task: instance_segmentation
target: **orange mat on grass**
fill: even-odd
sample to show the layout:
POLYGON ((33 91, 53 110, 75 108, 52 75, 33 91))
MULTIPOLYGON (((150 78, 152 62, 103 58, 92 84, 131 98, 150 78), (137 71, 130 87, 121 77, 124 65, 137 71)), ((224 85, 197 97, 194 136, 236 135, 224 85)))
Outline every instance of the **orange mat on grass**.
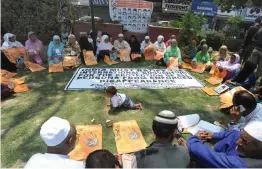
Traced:
POLYGON ((109 65, 119 64, 120 63, 116 61, 112 61, 109 56, 105 55, 104 60, 104 62, 108 64, 109 65))
POLYGON ((123 50, 119 50, 119 56, 120 60, 126 62, 130 62, 131 61, 129 51, 124 49, 123 50))
POLYGON ((63 66, 62 62, 57 63, 59 64, 49 64, 49 73, 58 72, 64 72, 63 66))
POLYGON ((124 121, 118 122, 113 124, 113 130, 115 137, 116 144, 118 153, 121 154, 135 152, 146 148, 147 146, 147 145, 142 134, 140 129, 136 121, 135 120, 131 120, 129 121, 124 121))
POLYGON ((197 65, 196 63, 193 67, 192 65, 192 70, 191 71, 193 72, 200 73, 200 74, 204 72, 206 68, 206 64, 197 63, 197 65))
POLYGON ((144 52, 145 60, 154 60, 155 54, 155 49, 153 45, 149 45, 149 46, 145 48, 144 52))
POLYGON ((167 69, 172 70, 178 70, 179 69, 178 58, 171 57, 171 59, 170 57, 167 63, 167 69))
POLYGON ((85 64, 89 66, 94 65, 98 64, 97 63, 96 57, 95 56, 93 52, 94 51, 84 51, 83 54, 84 52, 84 56, 85 64))
POLYGON ((37 72, 45 70, 46 68, 38 64, 27 61, 25 61, 25 65, 29 68, 31 72, 37 72))
POLYGON ((100 125, 78 125, 80 126, 76 126, 77 132, 77 138, 76 145, 74 150, 70 152, 69 157, 70 155, 70 159, 80 161, 85 161, 87 156, 93 151, 102 149, 102 126, 100 125))
POLYGON ((213 74, 209 79, 205 79, 206 81, 213 85, 217 85, 222 83, 224 78, 225 78, 228 72, 226 71, 228 70, 223 70, 221 71, 217 68, 216 67, 213 74))

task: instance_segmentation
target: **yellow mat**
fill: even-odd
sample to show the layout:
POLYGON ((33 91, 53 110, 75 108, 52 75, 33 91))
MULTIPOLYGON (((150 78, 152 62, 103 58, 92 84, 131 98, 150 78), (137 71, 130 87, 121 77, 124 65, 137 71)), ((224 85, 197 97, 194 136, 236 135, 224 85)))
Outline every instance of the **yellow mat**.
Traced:
POLYGON ((70 158, 70 159, 80 161, 85 161, 87 156, 92 152, 96 150, 102 149, 102 126, 100 125, 78 125, 80 126, 76 126, 77 132, 77 140, 75 149, 69 154, 70 158))
POLYGON ((131 120, 129 121, 124 121, 118 122, 113 124, 113 130, 115 137, 116 144, 118 153, 121 154, 135 152, 146 148, 147 146, 143 136, 137 123, 135 120, 131 120))

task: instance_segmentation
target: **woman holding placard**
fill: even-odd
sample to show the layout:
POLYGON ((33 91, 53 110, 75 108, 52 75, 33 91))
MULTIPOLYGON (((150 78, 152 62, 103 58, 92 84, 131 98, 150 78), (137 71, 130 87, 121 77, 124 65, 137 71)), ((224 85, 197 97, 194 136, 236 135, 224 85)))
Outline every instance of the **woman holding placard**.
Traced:
POLYGON ((197 67, 194 65, 199 64, 205 64, 207 69, 210 68, 211 64, 212 64, 210 60, 210 56, 208 52, 208 46, 205 44, 204 44, 201 49, 201 52, 200 50, 192 61, 192 67, 197 67))
POLYGON ((107 35, 103 35, 101 39, 101 43, 98 45, 96 55, 97 53, 97 61, 99 61, 104 58, 105 55, 110 56, 110 52, 111 52, 113 47, 114 47, 109 41, 109 36, 107 35))
POLYGON ((51 64, 59 64, 57 63, 62 62, 63 57, 63 53, 64 45, 61 41, 59 36, 57 35, 56 34, 53 38, 53 41, 50 42, 48 48, 48 63, 51 64))
POLYGON ((26 61, 30 61, 31 63, 31 61, 41 65, 43 64, 43 60, 42 60, 44 52, 43 51, 43 47, 44 49, 43 43, 39 40, 37 38, 35 33, 31 31, 31 32, 28 33, 28 39, 25 43, 26 53, 27 51, 27 57, 28 57, 26 61))

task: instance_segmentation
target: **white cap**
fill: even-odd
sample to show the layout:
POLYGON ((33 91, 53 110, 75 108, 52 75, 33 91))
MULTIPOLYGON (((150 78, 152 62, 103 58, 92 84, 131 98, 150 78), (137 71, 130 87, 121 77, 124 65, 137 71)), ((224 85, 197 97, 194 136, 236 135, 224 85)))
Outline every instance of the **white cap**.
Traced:
POLYGON ((160 123, 169 124, 178 124, 178 120, 176 116, 173 112, 166 110, 164 110, 160 112, 154 119, 156 121, 160 123))
POLYGON ((64 141, 67 137, 71 129, 70 124, 68 121, 58 117, 51 117, 50 119, 45 122, 42 126, 40 131, 40 135, 43 140, 46 144, 48 146, 53 147, 58 145, 64 141))
POLYGON ((119 38, 123 38, 125 36, 123 34, 119 34, 118 36, 119 38))
POLYGON ((258 121, 254 121, 254 122, 249 123, 244 129, 250 136, 261 142, 262 142, 262 122, 258 121))
POLYGON ((145 39, 148 40, 151 38, 149 36, 145 36, 145 39))

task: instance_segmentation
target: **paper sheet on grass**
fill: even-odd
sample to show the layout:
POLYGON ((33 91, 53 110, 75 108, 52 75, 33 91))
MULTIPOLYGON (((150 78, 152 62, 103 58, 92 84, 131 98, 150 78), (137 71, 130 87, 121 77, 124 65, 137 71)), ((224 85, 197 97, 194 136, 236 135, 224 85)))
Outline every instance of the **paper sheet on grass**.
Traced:
POLYGON ((198 123, 200 120, 200 116, 197 114, 189 114, 191 115, 179 116, 178 115, 179 122, 179 126, 182 128, 188 128, 193 126, 197 124, 198 124, 198 123))
POLYGON ((80 126, 76 126, 77 132, 77 139, 75 149, 69 154, 70 158, 70 159, 80 161, 85 161, 87 156, 92 152, 96 150, 102 149, 102 126, 100 125, 78 125, 80 126))
POLYGON ((46 68, 38 64, 27 61, 25 61, 25 65, 29 68, 31 72, 37 72, 45 70, 46 68))
POLYGON ((222 83, 224 78, 225 78, 227 74, 227 70, 223 70, 221 71, 217 68, 215 68, 215 70, 212 76, 208 79, 206 79, 206 81, 213 85, 217 85, 222 83))
POLYGON ((189 133, 190 132, 193 136, 194 135, 198 132, 201 131, 206 131, 214 133, 215 132, 221 132, 225 130, 222 127, 218 126, 217 126, 206 121, 201 120, 198 124, 192 127, 190 127, 187 129, 189 133))
POLYGON ((62 62, 57 63, 59 64, 49 64, 49 73, 56 72, 64 72, 63 66, 62 62))
POLYGON ((117 151, 119 154, 135 152, 146 148, 147 146, 147 145, 142 134, 140 129, 136 121, 135 120, 132 120, 128 121, 124 121, 118 122, 113 124, 113 130, 115 137, 117 151))
POLYGON ((200 73, 200 74, 204 72, 206 68, 206 64, 197 63, 197 65, 196 63, 193 67, 192 65, 192 70, 191 71, 193 72, 200 73))
POLYGON ((1 69, 1 76, 9 79, 17 75, 17 73, 10 72, 5 70, 1 69))
POLYGON ((23 84, 19 85, 15 85, 14 92, 17 93, 29 91, 29 89, 27 85, 26 84, 23 84))
POLYGON ((142 54, 136 54, 135 53, 131 54, 132 61, 133 60, 143 57, 140 55, 142 54))

